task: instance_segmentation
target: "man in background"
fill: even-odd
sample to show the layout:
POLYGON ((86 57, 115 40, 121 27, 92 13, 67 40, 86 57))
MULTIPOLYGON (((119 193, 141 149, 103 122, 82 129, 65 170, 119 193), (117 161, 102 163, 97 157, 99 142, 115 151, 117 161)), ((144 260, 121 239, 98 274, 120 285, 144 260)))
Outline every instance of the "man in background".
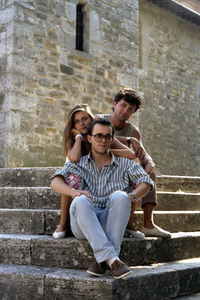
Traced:
MULTIPOLYGON (((142 144, 141 134, 138 128, 133 124, 128 121, 133 114, 138 110, 141 104, 141 97, 137 94, 135 90, 131 88, 121 88, 115 96, 113 106, 113 114, 103 114, 96 116, 108 119, 111 121, 115 129, 115 136, 118 140, 124 144, 129 147, 132 146, 132 148, 136 150, 136 155, 145 171, 146 171, 152 180, 155 181, 156 175, 155 165, 150 155, 147 153, 142 144), (141 147, 138 147, 138 142, 139 142, 141 147), (140 150, 138 153, 138 148, 140 150)), ((127 226, 127 230, 133 237, 140 238, 145 236, 160 237, 166 238, 171 237, 171 232, 166 231, 154 224, 153 215, 153 210, 157 204, 156 193, 155 189, 142 198, 142 207, 144 214, 144 225, 141 231, 143 232, 136 231, 135 227, 133 223, 133 218, 136 207, 136 205, 133 201, 129 221, 127 226)))

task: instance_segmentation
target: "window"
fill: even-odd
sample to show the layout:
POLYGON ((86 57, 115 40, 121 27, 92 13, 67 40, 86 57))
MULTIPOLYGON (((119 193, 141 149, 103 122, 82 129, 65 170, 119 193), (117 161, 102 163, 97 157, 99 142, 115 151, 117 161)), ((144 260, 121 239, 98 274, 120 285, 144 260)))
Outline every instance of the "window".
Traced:
POLYGON ((83 6, 85 5, 79 4, 77 5, 76 18, 76 49, 82 51, 84 51, 84 46, 83 48, 84 42, 84 19, 83 6))
POLYGON ((89 20, 88 5, 86 4, 78 4, 76 10, 76 45, 75 49, 81 51, 88 52, 89 50, 89 20))

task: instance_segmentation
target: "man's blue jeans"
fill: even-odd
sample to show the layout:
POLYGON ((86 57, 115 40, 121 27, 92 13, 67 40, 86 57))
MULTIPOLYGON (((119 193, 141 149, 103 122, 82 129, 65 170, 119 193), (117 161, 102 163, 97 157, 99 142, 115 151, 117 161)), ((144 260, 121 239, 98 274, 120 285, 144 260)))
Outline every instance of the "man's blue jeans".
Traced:
POLYGON ((122 242, 124 233, 129 219, 131 207, 130 199, 126 193, 122 191, 115 191, 109 198, 107 205, 105 209, 95 208, 92 201, 84 195, 79 196, 75 198, 72 202, 70 209, 70 213, 71 227, 72 231, 76 238, 81 239, 87 239, 89 243, 92 248, 97 262, 99 263, 109 259, 115 256, 119 256, 121 244, 122 242))

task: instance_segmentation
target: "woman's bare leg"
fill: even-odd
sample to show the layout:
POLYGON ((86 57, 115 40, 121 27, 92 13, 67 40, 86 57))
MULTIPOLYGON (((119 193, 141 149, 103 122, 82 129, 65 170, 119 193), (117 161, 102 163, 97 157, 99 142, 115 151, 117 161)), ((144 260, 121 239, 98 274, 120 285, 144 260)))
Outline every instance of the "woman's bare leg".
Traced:
POLYGON ((61 210, 60 223, 57 228, 56 231, 57 232, 61 232, 66 230, 68 215, 69 217, 69 210, 72 200, 71 196, 69 196, 61 195, 61 210))
POLYGON ((136 207, 136 203, 132 202, 131 203, 131 210, 129 220, 127 226, 127 228, 133 231, 136 231, 135 227, 133 223, 133 219, 136 207))

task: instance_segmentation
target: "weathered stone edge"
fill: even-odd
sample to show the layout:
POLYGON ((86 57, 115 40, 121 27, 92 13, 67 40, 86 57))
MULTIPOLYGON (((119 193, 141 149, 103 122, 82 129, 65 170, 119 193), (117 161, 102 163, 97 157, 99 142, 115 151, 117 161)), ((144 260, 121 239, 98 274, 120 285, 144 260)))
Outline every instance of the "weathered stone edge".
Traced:
MULTIPOLYGON (((60 239, 56 240, 48 236, 32 236, 16 235, 0 234, 0 262, 27 265, 36 265, 53 267, 83 268, 87 268, 89 264, 93 261, 93 254, 88 242, 84 240, 79 240, 72 238, 60 239)), ((199 256, 200 242, 200 232, 194 233, 175 233, 172 239, 152 238, 138 239, 128 238, 124 238, 121 249, 120 258, 129 265, 149 265, 154 263, 172 261, 197 257, 199 256)))
POLYGON ((187 260, 164 264, 160 264, 149 267, 135 267, 132 272, 127 278, 119 280, 114 280, 110 275, 106 275, 100 278, 91 277, 84 270, 63 269, 26 266, 10 265, 0 264, 0 282, 1 286, 0 297, 12 297, 15 290, 15 296, 25 295, 27 300, 31 291, 34 296, 32 299, 60 299, 61 295, 63 299, 70 296, 86 299, 112 299, 116 300, 123 299, 136 299, 141 300, 146 299, 151 300, 155 299, 155 295, 159 295, 160 299, 172 298, 183 295, 200 292, 200 259, 191 259, 187 260))

